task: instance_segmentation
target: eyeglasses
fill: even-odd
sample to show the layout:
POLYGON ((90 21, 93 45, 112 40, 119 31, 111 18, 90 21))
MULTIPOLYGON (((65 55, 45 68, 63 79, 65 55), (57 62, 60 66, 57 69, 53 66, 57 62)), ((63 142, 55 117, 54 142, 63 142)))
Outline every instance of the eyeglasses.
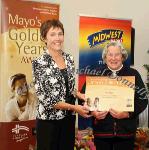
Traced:
POLYGON ((118 57, 123 55, 120 53, 107 53, 107 56, 110 57, 118 57))

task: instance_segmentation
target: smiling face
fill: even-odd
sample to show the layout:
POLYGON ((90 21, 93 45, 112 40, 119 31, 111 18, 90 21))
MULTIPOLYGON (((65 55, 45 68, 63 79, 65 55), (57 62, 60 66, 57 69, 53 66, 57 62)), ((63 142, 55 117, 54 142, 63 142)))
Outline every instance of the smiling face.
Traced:
POLYGON ((64 36, 63 32, 61 28, 55 27, 56 28, 51 27, 47 33, 45 41, 46 41, 48 50, 56 50, 57 51, 62 50, 64 40, 64 36))
POLYGON ((122 66, 123 60, 123 59, 120 47, 116 46, 109 46, 107 50, 108 50, 105 58, 106 63, 109 68, 113 70, 117 70, 122 66))
POLYGON ((23 79, 16 80, 14 84, 14 88, 15 96, 18 97, 22 96, 26 96, 28 93, 27 83, 25 78, 21 78, 23 79))

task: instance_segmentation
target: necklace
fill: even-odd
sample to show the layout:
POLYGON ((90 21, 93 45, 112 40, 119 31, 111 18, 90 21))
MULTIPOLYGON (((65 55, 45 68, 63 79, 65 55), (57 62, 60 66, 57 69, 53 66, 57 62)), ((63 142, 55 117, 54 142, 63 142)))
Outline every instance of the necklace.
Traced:
POLYGON ((122 65, 119 69, 115 70, 112 70, 112 69, 108 67, 109 70, 113 72, 112 73, 111 76, 115 78, 116 77, 118 72, 122 69, 123 65, 122 63, 122 65))

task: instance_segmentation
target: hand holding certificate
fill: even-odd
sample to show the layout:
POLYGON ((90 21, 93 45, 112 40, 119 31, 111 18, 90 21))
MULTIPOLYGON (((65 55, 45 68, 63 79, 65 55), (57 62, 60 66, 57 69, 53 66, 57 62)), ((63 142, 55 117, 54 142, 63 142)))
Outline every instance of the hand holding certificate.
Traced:
POLYGON ((88 100, 90 101, 90 105, 88 105, 90 109, 91 111, 95 110, 100 111, 109 111, 110 108, 121 111, 126 111, 133 112, 134 110, 134 95, 135 77, 133 76, 118 76, 118 77, 113 79, 108 77, 86 77, 86 92, 87 104, 88 104, 88 100))

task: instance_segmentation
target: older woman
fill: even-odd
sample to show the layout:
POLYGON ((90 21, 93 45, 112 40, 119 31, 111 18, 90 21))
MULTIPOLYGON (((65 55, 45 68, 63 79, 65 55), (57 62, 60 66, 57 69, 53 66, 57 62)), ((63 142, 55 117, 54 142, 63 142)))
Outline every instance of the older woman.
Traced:
MULTIPOLYGON (((108 76, 114 78, 118 77, 119 76, 134 76, 135 78, 135 84, 134 91, 135 89, 134 102, 134 112, 128 112, 115 110, 112 108, 108 110, 110 111, 94 111, 92 112, 93 118, 93 126, 94 140, 96 147, 97 150, 133 150, 134 146, 135 134, 137 126, 137 122, 139 114, 145 109, 148 103, 148 101, 145 87, 140 75, 137 70, 136 70, 124 65, 124 61, 126 60, 128 56, 127 52, 123 47, 121 43, 117 42, 109 42, 105 47, 102 54, 103 61, 104 61, 106 65, 105 66, 101 71, 101 76, 108 76)), ((85 92, 85 86, 84 84, 82 91, 85 92)))
POLYGON ((75 91, 74 87, 75 83, 75 69, 73 57, 69 54, 65 53, 62 49, 64 40, 64 29, 62 23, 58 20, 47 20, 42 24, 40 29, 41 33, 41 36, 45 43, 47 48, 43 55, 33 61, 32 66, 33 64, 33 74, 35 83, 35 87, 38 98, 37 115, 37 150, 74 150, 75 134, 75 117, 74 112, 78 112, 82 117, 87 117, 88 110, 83 106, 79 105, 75 105, 75 99, 72 95, 79 96, 79 92, 73 92, 75 91))
POLYGON ((127 112, 114 110, 112 107, 109 111, 96 111, 92 112, 92 114, 94 118, 93 126, 95 141, 95 143, 97 150, 133 150, 134 148, 134 143, 135 135, 137 124, 138 115, 146 108, 148 101, 144 84, 138 71, 129 67, 124 65, 123 63, 127 58, 128 55, 126 50, 123 47, 121 43, 117 42, 112 42, 108 43, 103 51, 102 56, 103 59, 107 66, 103 69, 102 74, 104 76, 109 76, 109 75, 113 77, 120 76, 135 76, 135 85, 134 106, 134 112, 127 112))

